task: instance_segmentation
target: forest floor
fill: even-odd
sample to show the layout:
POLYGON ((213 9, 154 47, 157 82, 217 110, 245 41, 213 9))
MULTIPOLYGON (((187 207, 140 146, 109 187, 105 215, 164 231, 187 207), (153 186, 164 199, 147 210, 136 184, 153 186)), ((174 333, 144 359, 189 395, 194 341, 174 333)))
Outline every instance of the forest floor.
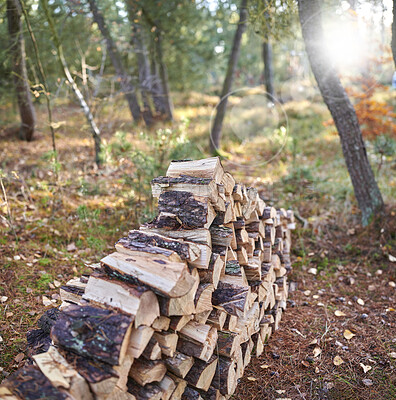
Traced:
MULTIPOLYGON (((396 179, 394 159, 390 157, 381 160, 368 143, 368 151, 388 208, 386 217, 363 229, 359 223, 359 215, 334 127, 322 125, 330 117, 321 103, 296 102, 284 105, 290 132, 281 153, 272 162, 261 163, 277 155, 280 144, 260 136, 241 143, 235 141, 225 132, 226 142, 223 165, 241 180, 256 187, 267 203, 294 209, 306 222, 306 226, 299 222, 293 234, 293 272, 290 279, 296 283, 279 329, 270 339, 261 358, 252 360, 233 398, 240 399, 396 399, 396 323, 395 264, 388 255, 396 256, 396 179), (337 355, 344 361, 339 366, 333 363, 337 355)), ((7 106, 0 109, 0 119, 4 122, 0 131, 0 173, 8 201, 0 204, 0 380, 26 361, 26 335, 46 308, 59 305, 58 286, 88 270, 87 264, 98 262, 128 230, 153 217, 156 207, 150 196, 150 179, 165 172, 170 159, 203 157, 207 154, 209 118, 217 98, 193 93, 188 96, 177 95, 176 123, 161 130, 143 133, 129 122, 130 116, 123 107, 103 108, 98 119, 103 133, 105 165, 99 169, 94 165, 92 141, 78 107, 60 104, 55 108, 54 119, 57 123, 56 139, 59 157, 54 164, 44 108, 39 110, 39 123, 36 139, 31 143, 22 143, 15 138, 14 115, 7 106)))

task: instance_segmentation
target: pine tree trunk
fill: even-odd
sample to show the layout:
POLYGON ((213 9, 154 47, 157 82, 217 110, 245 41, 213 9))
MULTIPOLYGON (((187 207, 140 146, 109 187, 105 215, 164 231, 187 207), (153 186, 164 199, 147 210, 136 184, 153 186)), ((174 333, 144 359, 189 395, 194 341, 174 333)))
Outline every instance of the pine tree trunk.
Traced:
POLYGON ((31 97, 27 73, 25 47, 22 31, 22 24, 21 17, 22 11, 20 5, 19 0, 7 0, 7 9, 8 29, 10 37, 10 50, 12 61, 13 76, 17 99, 21 120, 21 125, 19 134, 20 140, 32 141, 36 122, 36 116, 31 97))
POLYGON ((396 0, 393 0, 393 13, 392 32, 392 40, 391 45, 394 63, 395 65, 395 71, 396 69, 396 0))
POLYGON ((272 101, 274 100, 274 78, 273 63, 272 50, 272 46, 268 37, 263 43, 263 51, 264 73, 264 81, 266 89, 268 99, 272 101))
POLYGON ((137 122, 140 120, 141 114, 140 107, 135 93, 135 89, 131 82, 130 78, 125 71, 122 62, 121 57, 111 36, 103 17, 98 8, 95 0, 88 0, 88 1, 94 20, 97 24, 105 40, 108 53, 116 73, 120 80, 121 88, 128 103, 130 111, 134 120, 137 122))
POLYGON ((384 207, 383 200, 368 159, 365 146, 355 110, 342 85, 335 69, 331 64, 323 46, 324 38, 321 17, 321 6, 317 0, 298 0, 299 15, 306 48, 311 67, 324 100, 333 118, 339 134, 345 160, 354 189, 355 195, 362 214, 362 224, 367 225, 373 215, 382 211, 384 207))
POLYGON ((210 150, 214 153, 220 146, 222 126, 228 101, 228 96, 231 90, 232 85, 238 60, 239 59, 240 47, 242 36, 246 28, 246 24, 248 15, 247 6, 247 0, 242 0, 240 8, 240 17, 237 29, 234 38, 233 45, 229 59, 227 71, 220 98, 220 103, 218 104, 215 119, 211 130, 210 143, 210 150))

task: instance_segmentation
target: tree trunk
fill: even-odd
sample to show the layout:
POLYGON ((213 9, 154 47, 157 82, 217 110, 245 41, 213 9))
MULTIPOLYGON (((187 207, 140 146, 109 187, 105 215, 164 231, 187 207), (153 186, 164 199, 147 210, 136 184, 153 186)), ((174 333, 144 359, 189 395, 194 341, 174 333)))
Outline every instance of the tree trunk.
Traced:
POLYGON ((211 132, 210 139, 210 149, 214 154, 220 145, 222 126, 228 101, 228 96, 231 89, 237 64, 239 58, 241 39, 246 28, 246 24, 248 15, 247 4, 247 0, 242 0, 240 11, 240 17, 238 26, 234 38, 233 45, 229 59, 227 71, 220 98, 220 102, 217 107, 216 115, 211 132))
POLYGON ((153 122, 153 117, 149 100, 149 94, 151 91, 151 80, 150 67, 147 52, 144 41, 143 42, 142 28, 139 24, 133 23, 133 15, 128 11, 129 18, 132 25, 132 43, 134 47, 137 58, 138 65, 139 81, 143 102, 143 117, 145 121, 147 126, 151 126, 153 122))
POLYGON ((266 89, 268 99, 272 101, 274 100, 274 74, 273 67, 272 46, 268 37, 263 43, 263 51, 264 73, 264 81, 266 89))
POLYGON ((74 80, 70 72, 66 61, 64 57, 63 50, 62 46, 55 28, 54 22, 48 8, 47 0, 41 0, 40 2, 44 10, 46 18, 50 28, 52 36, 57 52, 58 59, 64 74, 71 87, 77 98, 90 126, 94 142, 95 152, 95 161, 98 166, 102 164, 101 155, 101 140, 100 131, 97 126, 95 122, 92 114, 90 109, 77 85, 74 80))
POLYGON ((393 0, 393 13, 392 32, 392 40, 391 45, 394 63, 395 65, 395 70, 396 68, 396 0, 393 0))
POLYGON ((173 106, 171 98, 170 91, 168 75, 166 66, 163 58, 162 39, 162 33, 157 27, 156 44, 156 52, 158 60, 159 67, 159 71, 162 84, 162 90, 164 98, 164 102, 166 113, 167 120, 172 121, 173 119, 173 106))
POLYGON ((368 159, 365 146, 355 110, 342 85, 335 69, 325 53, 324 45, 323 30, 321 22, 321 8, 318 0, 298 0, 299 16, 306 48, 311 67, 324 100, 333 118, 339 134, 345 160, 354 189, 355 195, 362 214, 362 224, 367 225, 373 215, 382 211, 385 206, 368 159))
POLYGON ((22 32, 22 25, 21 16, 22 12, 19 0, 7 0, 7 9, 8 29, 10 37, 10 49, 12 60, 13 77, 21 120, 21 125, 19 134, 20 140, 32 141, 36 122, 36 116, 31 97, 27 73, 26 64, 25 44, 22 32))
POLYGON ((109 56, 117 75, 120 80, 122 90, 128 103, 130 111, 134 120, 137 122, 140 120, 141 113, 139 104, 135 93, 135 89, 132 84, 127 74, 124 69, 121 59, 121 57, 107 27, 103 17, 98 8, 95 0, 88 0, 88 1, 94 20, 97 24, 105 40, 109 56))
POLYGON ((150 61, 150 65, 152 80, 152 96, 156 112, 162 115, 166 115, 166 109, 163 92, 162 91, 162 87, 161 82, 159 76, 158 66, 154 56, 152 56, 150 61))

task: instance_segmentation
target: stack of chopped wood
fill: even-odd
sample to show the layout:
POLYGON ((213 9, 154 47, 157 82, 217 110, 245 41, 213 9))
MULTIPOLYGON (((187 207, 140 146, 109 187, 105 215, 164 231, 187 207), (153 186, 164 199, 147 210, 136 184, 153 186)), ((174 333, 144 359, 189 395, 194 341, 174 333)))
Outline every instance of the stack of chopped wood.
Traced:
POLYGON ((105 399, 227 399, 232 395, 252 355, 260 356, 265 343, 279 324, 288 294, 287 274, 290 269, 290 230, 294 228, 293 212, 266 206, 256 189, 237 184, 231 174, 224 172, 218 157, 195 161, 177 161, 170 164, 166 177, 155 178, 152 183, 153 195, 158 198, 158 216, 152 221, 131 232, 116 243, 115 252, 105 257, 90 276, 71 280, 61 289, 62 309, 51 331, 52 346, 44 353, 33 356, 34 364, 16 372, 0 390, 1 398, 12 399, 31 398, 26 393, 40 392, 41 398, 105 399))

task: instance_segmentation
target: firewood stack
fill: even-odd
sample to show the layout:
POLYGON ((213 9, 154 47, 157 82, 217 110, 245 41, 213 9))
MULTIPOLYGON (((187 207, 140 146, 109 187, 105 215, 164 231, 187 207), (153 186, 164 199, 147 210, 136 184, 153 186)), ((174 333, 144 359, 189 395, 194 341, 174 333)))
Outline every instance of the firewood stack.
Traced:
POLYGON ((227 399, 232 395, 252 355, 259 356, 272 332, 278 328, 288 295, 287 274, 290 270, 291 231, 294 227, 293 212, 267 206, 255 190, 236 183, 230 173, 224 171, 218 157, 195 161, 175 161, 170 164, 166 176, 152 180, 153 195, 158 198, 158 216, 151 222, 131 231, 116 243, 115 252, 105 257, 89 277, 73 279, 61 288, 62 310, 51 331, 52 344, 47 352, 33 356, 34 364, 16 372, 0 389, 0 397, 8 399, 36 398, 32 394, 37 389, 42 397, 72 399, 227 399))

